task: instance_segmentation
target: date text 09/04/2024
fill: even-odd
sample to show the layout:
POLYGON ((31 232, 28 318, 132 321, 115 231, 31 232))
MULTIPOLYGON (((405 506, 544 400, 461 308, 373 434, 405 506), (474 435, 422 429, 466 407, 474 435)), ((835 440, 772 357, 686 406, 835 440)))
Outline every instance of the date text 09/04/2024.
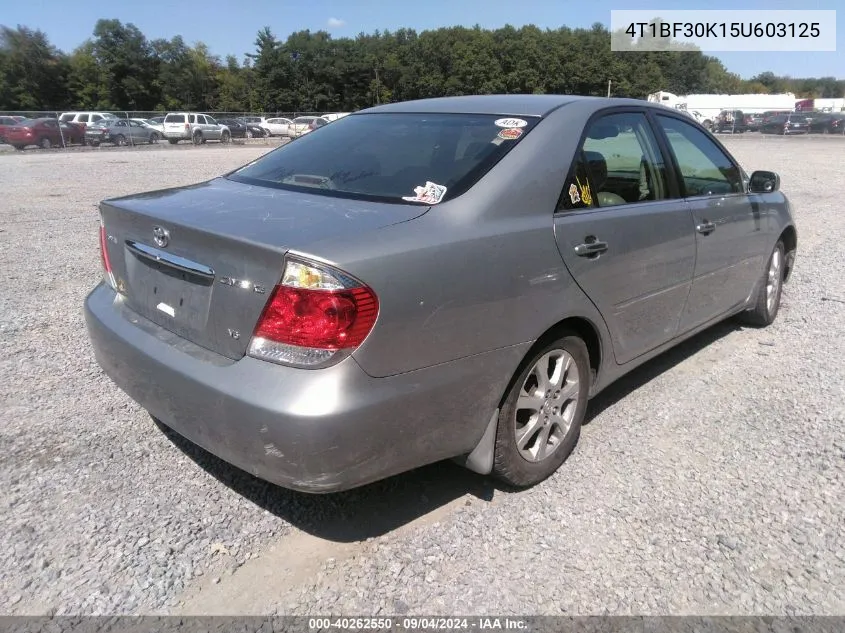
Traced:
POLYGON ((755 23, 731 22, 631 22, 624 32, 631 37, 674 38, 682 37, 691 38, 820 38, 820 23, 792 22, 761 22, 755 23))
POLYGON ((458 617, 454 618, 434 617, 413 617, 391 618, 384 617, 364 618, 360 617, 352 618, 327 618, 310 618, 308 622, 308 629, 312 631, 347 630, 351 631, 434 630, 521 630, 529 628, 527 623, 524 619, 503 617, 474 617, 470 618, 458 617))

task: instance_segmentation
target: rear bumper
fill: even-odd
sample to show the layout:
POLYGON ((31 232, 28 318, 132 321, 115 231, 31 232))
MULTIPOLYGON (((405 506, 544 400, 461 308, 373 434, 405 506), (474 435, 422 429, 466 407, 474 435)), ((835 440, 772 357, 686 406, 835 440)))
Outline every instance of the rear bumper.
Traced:
POLYGON ((181 339, 130 311, 110 288, 100 283, 85 300, 85 318, 97 361, 106 373, 127 394, 168 427, 226 461, 254 475, 284 487, 312 493, 322 493, 349 489, 433 462, 466 454, 479 442, 513 372, 530 344, 520 345, 388 378, 370 378, 351 357, 324 370, 304 370, 284 367, 247 357, 234 362, 181 339))

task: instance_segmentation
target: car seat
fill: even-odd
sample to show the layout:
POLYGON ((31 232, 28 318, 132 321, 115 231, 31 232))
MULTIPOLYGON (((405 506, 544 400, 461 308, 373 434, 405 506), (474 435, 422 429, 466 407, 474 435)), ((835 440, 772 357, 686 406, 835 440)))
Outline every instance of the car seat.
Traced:
POLYGON ((589 171, 593 185, 597 192, 595 196, 600 207, 628 204, 626 200, 618 194, 608 191, 603 190, 608 178, 608 171, 606 159, 601 153, 593 151, 585 151, 589 171))

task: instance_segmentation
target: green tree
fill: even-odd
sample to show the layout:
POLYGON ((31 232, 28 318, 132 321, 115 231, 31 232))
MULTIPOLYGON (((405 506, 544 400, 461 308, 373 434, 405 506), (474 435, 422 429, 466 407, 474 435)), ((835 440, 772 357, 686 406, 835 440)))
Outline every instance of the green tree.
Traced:
POLYGON ((67 88, 68 62, 67 57, 50 44, 45 33, 22 26, 14 29, 0 25, 0 108, 7 110, 53 110, 61 108, 67 103, 69 95, 67 88))

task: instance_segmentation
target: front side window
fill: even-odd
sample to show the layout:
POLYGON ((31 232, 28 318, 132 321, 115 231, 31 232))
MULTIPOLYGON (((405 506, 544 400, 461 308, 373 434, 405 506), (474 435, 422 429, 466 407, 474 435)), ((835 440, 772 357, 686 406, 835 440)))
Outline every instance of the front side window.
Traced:
POLYGON ((296 190, 308 188, 315 193, 399 203, 438 203, 458 196, 470 187, 520 141, 536 124, 537 118, 509 119, 491 115, 380 113, 347 116, 316 135, 305 135, 293 143, 285 145, 230 175, 232 179, 253 184, 296 190))
POLYGON ((589 124, 584 142, 577 158, 582 167, 576 165, 565 186, 562 199, 565 207, 576 208, 580 205, 605 207, 668 199, 665 165, 647 118, 644 113, 608 113, 589 124), (579 169, 589 176, 590 185, 585 188, 579 169))
POLYGON ((657 118, 664 131, 679 168, 686 197, 690 197, 739 193, 743 191, 743 178, 740 171, 720 148, 700 129, 674 118, 658 115, 657 118))

